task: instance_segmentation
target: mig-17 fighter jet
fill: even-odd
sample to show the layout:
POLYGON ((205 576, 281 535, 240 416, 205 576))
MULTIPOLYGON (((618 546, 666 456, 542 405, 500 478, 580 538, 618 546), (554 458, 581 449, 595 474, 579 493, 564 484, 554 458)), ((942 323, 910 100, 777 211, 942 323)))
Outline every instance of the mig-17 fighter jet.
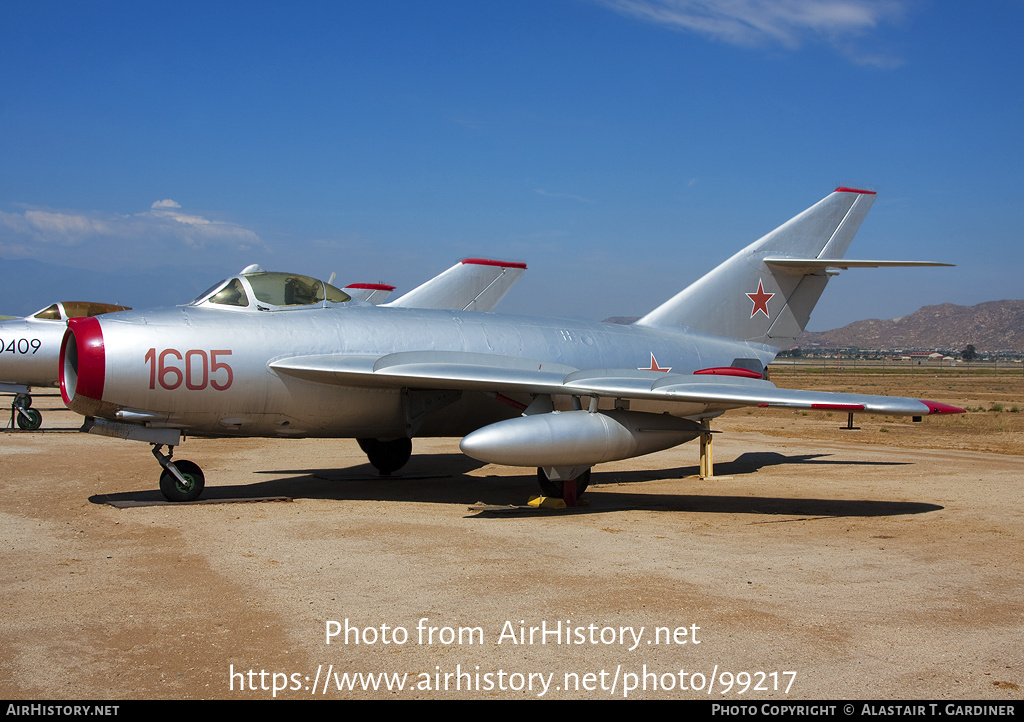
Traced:
POLYGON ((875 198, 874 192, 841 188, 744 249, 630 325, 362 303, 323 281, 292 274, 253 272, 225 280, 187 306, 70 321, 63 343, 60 368, 62 396, 69 407, 87 417, 83 431, 149 442, 162 469, 159 487, 170 501, 197 499, 205 482, 198 464, 171 458, 184 436, 313 437, 355 438, 382 475, 397 471, 408 460, 415 436, 460 436, 462 452, 483 462, 536 468, 544 490, 571 498, 583 492, 593 465, 663 450, 699 437, 710 418, 743 406, 821 409, 909 416, 962 412, 951 405, 908 398, 781 389, 766 379, 766 366, 800 334, 831 275, 850 267, 945 264, 843 259, 848 247, 875 198))

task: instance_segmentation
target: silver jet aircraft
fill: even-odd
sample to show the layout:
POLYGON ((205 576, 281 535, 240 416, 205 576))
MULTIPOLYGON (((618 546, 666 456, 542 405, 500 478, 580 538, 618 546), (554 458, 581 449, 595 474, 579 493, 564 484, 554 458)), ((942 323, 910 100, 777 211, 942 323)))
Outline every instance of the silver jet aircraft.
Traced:
POLYGON ((36 430, 42 425, 42 414, 32 407, 31 389, 35 387, 56 387, 58 383, 58 366, 61 343, 68 318, 93 316, 117 311, 130 310, 129 307, 93 302, 58 302, 22 319, 13 319, 0 322, 0 392, 15 394, 12 406, 12 422, 24 430, 36 430))
POLYGON ((669 448, 698 437, 709 419, 736 407, 755 406, 919 416, 963 411, 944 404, 907 398, 778 389, 764 377, 778 350, 792 346, 831 275, 846 268, 940 263, 847 260, 842 257, 875 198, 873 192, 841 188, 746 248, 630 326, 462 311, 376 306, 350 300, 341 290, 315 279, 288 274, 246 274, 226 280, 188 306, 71 321, 62 346, 61 389, 67 406, 87 417, 84 431, 149 442, 162 469, 159 488, 173 502, 198 498, 205 476, 196 464, 171 458, 183 436, 355 437, 381 474, 393 473, 409 459, 413 436, 457 436, 465 454, 484 462, 536 468, 545 492, 570 498, 583 492, 593 465, 669 448))

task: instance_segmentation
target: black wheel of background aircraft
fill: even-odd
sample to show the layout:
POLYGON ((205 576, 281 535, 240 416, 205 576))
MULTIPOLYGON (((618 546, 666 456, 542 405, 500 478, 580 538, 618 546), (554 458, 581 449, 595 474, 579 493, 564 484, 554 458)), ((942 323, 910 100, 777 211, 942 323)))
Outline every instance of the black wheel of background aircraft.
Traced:
POLYGON ((172 462, 188 484, 183 486, 169 470, 165 469, 162 473, 160 479, 160 490, 168 501, 175 502, 183 502, 196 500, 201 494, 205 485, 205 476, 198 465, 188 460, 172 462))
POLYGON ((17 424, 20 429, 25 430, 36 430, 40 428, 42 422, 42 418, 41 414, 38 410, 29 408, 24 408, 17 411, 17 424))
MULTIPOLYGON (((544 496, 562 499, 564 491, 564 481, 553 481, 549 479, 542 468, 538 467, 537 472, 538 483, 544 496)), ((591 469, 588 469, 576 479, 576 495, 577 499, 581 498, 589 484, 591 476, 591 469)))
POLYGON ((412 441, 408 438, 400 438, 391 440, 365 439, 356 439, 360 447, 367 455, 369 462, 383 475, 389 475, 401 468, 408 462, 412 452, 412 441))

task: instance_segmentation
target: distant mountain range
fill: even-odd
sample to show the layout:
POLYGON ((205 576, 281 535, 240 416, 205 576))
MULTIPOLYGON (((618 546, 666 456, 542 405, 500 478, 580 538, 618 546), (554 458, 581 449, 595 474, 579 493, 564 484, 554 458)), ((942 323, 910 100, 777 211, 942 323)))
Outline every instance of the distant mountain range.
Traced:
MULTIPOLYGON (((986 302, 973 306, 962 306, 949 303, 923 307, 911 315, 889 320, 874 319, 855 322, 841 328, 822 332, 805 332, 797 338, 796 345, 802 349, 825 348, 854 348, 892 351, 897 350, 961 351, 972 344, 978 352, 1012 351, 1024 353, 1024 299, 986 302)), ((604 320, 609 323, 630 324, 639 317, 612 317, 604 320)))
POLYGON ((818 347, 831 348, 860 348, 865 349, 959 351, 972 344, 978 352, 1013 351, 1024 352, 1024 300, 1004 300, 987 302, 971 306, 962 306, 949 303, 923 307, 911 315, 890 320, 873 319, 855 322, 841 328, 822 332, 805 332, 797 338, 796 345, 803 349, 818 347))

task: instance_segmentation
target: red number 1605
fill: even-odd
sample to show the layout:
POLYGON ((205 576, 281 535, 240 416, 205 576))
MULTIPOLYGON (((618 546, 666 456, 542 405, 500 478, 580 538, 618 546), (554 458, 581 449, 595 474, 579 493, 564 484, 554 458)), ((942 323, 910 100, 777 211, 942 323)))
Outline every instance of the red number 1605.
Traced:
POLYGON ((228 350, 213 350, 209 351, 194 349, 182 353, 175 349, 166 349, 157 353, 156 348, 150 348, 145 355, 145 362, 150 365, 150 389, 155 389, 158 382, 163 389, 174 390, 184 384, 188 390, 202 390, 209 386, 216 390, 226 390, 232 385, 233 373, 230 365, 218 360, 218 356, 229 356, 232 352, 228 350), (219 380, 210 377, 222 371, 225 375, 219 380))

